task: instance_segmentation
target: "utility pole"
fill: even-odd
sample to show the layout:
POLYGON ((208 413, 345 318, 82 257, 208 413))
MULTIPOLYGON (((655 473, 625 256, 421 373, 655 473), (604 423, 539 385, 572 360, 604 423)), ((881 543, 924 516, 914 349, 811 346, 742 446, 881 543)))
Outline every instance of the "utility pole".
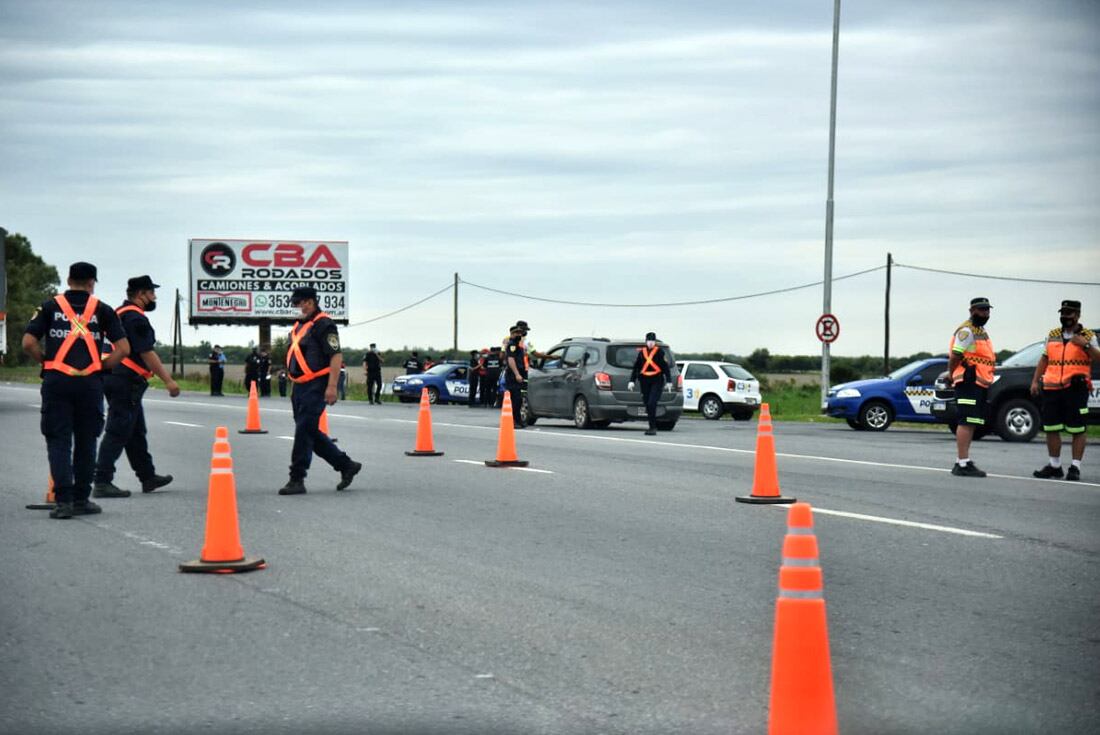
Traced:
POLYGON ((182 347, 181 318, 180 307, 181 297, 178 287, 175 293, 175 298, 172 337, 172 376, 175 377, 183 374, 182 347))
POLYGON ((459 288, 459 277, 458 272, 454 273, 453 298, 453 349, 457 354, 458 348, 458 310, 459 288))
POLYGON ((890 371, 890 318, 892 267, 893 262, 891 252, 887 254, 886 276, 885 307, 884 353, 884 370, 883 375, 889 375, 890 371))
MULTIPOLYGON (((835 145, 839 32, 840 0, 834 0, 830 117, 827 196, 826 215, 823 314, 832 314, 831 304, 833 249, 834 193, 835 145)), ((823 409, 827 402, 830 379, 830 344, 823 340, 822 347, 821 398, 823 409)))

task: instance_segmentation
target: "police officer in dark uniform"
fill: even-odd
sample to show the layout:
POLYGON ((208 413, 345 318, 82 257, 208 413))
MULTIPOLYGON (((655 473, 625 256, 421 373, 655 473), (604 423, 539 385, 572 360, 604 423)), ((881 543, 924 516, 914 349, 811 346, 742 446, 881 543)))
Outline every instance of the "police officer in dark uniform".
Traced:
POLYGON ((211 396, 223 396, 222 390, 223 386, 225 357, 220 346, 215 345, 208 358, 210 376, 211 396))
POLYGON ((483 405, 495 406, 497 401, 499 383, 503 364, 500 347, 495 345, 490 348, 485 360, 485 374, 482 378, 481 392, 483 405))
POLYGON ((485 369, 482 357, 478 350, 471 350, 468 365, 467 375, 468 381, 468 406, 474 409, 478 404, 477 397, 483 374, 485 369))
POLYGON ((270 370, 271 366, 270 353, 265 349, 261 349, 259 355, 258 370, 259 368, 259 392, 261 397, 268 397, 271 393, 271 379, 270 370))
POLYGON ((90 500, 96 451, 96 441, 104 426, 102 370, 115 368, 131 352, 126 334, 114 310, 94 296, 98 270, 91 263, 77 262, 70 266, 67 291, 42 304, 28 323, 22 339, 22 348, 28 356, 43 365, 41 395, 41 431, 46 440, 50 471, 54 484, 56 506, 50 513, 50 518, 65 519, 78 515, 100 513, 102 508, 90 500), (101 357, 106 341, 112 342, 113 350, 106 358, 101 357))
POLYGON ((172 475, 157 476, 147 442, 147 428, 141 400, 148 387, 148 379, 155 375, 163 381, 171 397, 179 396, 180 389, 160 360, 155 350, 156 336, 146 314, 156 308, 156 290, 159 286, 146 275, 129 279, 126 298, 116 311, 130 344, 131 354, 104 377, 104 388, 108 404, 108 411, 105 434, 99 448, 95 472, 93 497, 129 497, 131 492, 113 485, 116 464, 124 450, 145 494, 171 483, 172 475))
POLYGON ((510 336, 505 353, 505 387, 511 397, 514 428, 519 429, 525 428, 522 409, 524 395, 526 391, 528 378, 526 353, 523 341, 523 328, 517 325, 510 328, 510 336))
POLYGON ((368 401, 373 404, 381 405, 382 377, 382 360, 377 351, 377 347, 375 343, 371 343, 364 357, 364 362, 368 392, 368 401))
POLYGON ((423 365, 416 350, 415 349, 404 363, 407 375, 419 374, 423 372, 423 365))
POLYGON ((633 367, 628 389, 633 391, 636 382, 640 381, 640 387, 646 409, 649 426, 646 435, 657 435, 656 417, 661 394, 667 383, 671 382, 671 371, 661 347, 658 343, 654 332, 648 332, 646 336, 646 344, 639 352, 633 367))
POLYGON ((291 332, 287 355, 287 371, 294 384, 292 402, 295 431, 289 482, 277 492, 282 496, 306 493, 304 482, 314 452, 342 475, 336 489, 341 491, 348 487, 362 466, 336 447, 330 438, 319 429, 319 421, 326 404, 333 405, 337 402, 337 380, 343 360, 336 324, 318 308, 316 290, 311 287, 299 287, 292 292, 292 304, 302 311, 291 332))
POLYGON ((257 348, 253 347, 245 362, 245 371, 244 388, 247 394, 252 384, 257 384, 257 392, 259 389, 259 378, 260 356, 257 348))

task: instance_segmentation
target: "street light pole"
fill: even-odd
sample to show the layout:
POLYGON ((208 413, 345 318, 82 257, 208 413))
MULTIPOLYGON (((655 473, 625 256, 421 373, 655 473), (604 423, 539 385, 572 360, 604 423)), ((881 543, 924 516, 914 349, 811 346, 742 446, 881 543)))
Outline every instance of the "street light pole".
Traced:
MULTIPOLYGON (((834 0, 831 88, 828 172, 825 245, 823 307, 823 314, 832 314, 831 300, 833 253, 834 191, 835 147, 837 86, 839 35, 840 0, 834 0)), ((821 399, 823 410, 827 401, 830 379, 830 342, 822 341, 821 399)))

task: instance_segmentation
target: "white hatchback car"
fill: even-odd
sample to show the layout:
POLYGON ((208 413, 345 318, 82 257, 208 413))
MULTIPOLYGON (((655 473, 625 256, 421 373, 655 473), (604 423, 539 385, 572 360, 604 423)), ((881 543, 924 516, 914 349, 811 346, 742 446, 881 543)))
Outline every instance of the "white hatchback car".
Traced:
POLYGON ((712 420, 720 419, 724 413, 729 412, 735 420, 750 420, 761 403, 760 385, 758 380, 740 365, 726 362, 694 361, 676 362, 682 381, 685 411, 699 411, 706 418, 712 420))

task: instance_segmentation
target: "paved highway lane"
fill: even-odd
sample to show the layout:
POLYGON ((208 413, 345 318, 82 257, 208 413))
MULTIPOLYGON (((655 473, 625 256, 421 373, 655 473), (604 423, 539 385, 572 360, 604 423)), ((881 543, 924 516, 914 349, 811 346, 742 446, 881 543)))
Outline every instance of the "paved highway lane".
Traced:
MULTIPOLYGON (((0 726, 13 732, 362 731, 371 724, 381 732, 652 733, 761 732, 766 721, 772 623, 784 510, 732 503, 733 496, 750 490, 755 426, 746 423, 682 421, 675 432, 649 439, 635 425, 581 433, 562 422, 543 421, 518 435, 519 452, 537 472, 490 470, 477 463, 495 454, 497 414, 453 405, 433 409, 438 459, 406 458, 415 436, 416 406, 341 404, 330 410, 332 433, 366 469, 348 493, 333 492, 337 474, 316 462, 304 498, 274 495, 285 479, 292 427, 286 400, 263 402, 265 436, 238 436, 245 408, 243 399, 152 394, 146 405, 158 467, 178 480, 158 493, 102 502, 105 514, 63 523, 22 507, 44 493, 44 444, 37 431, 37 393, 26 386, 0 386, 0 578, 5 592, 0 603, 0 726), (213 426, 230 426, 245 550, 268 558, 269 569, 247 575, 178 575, 175 564, 199 555, 213 426)), ((1040 444, 975 443, 975 461, 998 476, 977 482, 947 475, 954 450, 950 435, 916 431, 853 433, 844 425, 777 424, 782 490, 816 506, 842 733, 1084 732, 1098 729, 1100 484, 1038 481, 1027 476, 1043 459, 1040 444)), ((125 469, 119 484, 137 487, 125 469)))

